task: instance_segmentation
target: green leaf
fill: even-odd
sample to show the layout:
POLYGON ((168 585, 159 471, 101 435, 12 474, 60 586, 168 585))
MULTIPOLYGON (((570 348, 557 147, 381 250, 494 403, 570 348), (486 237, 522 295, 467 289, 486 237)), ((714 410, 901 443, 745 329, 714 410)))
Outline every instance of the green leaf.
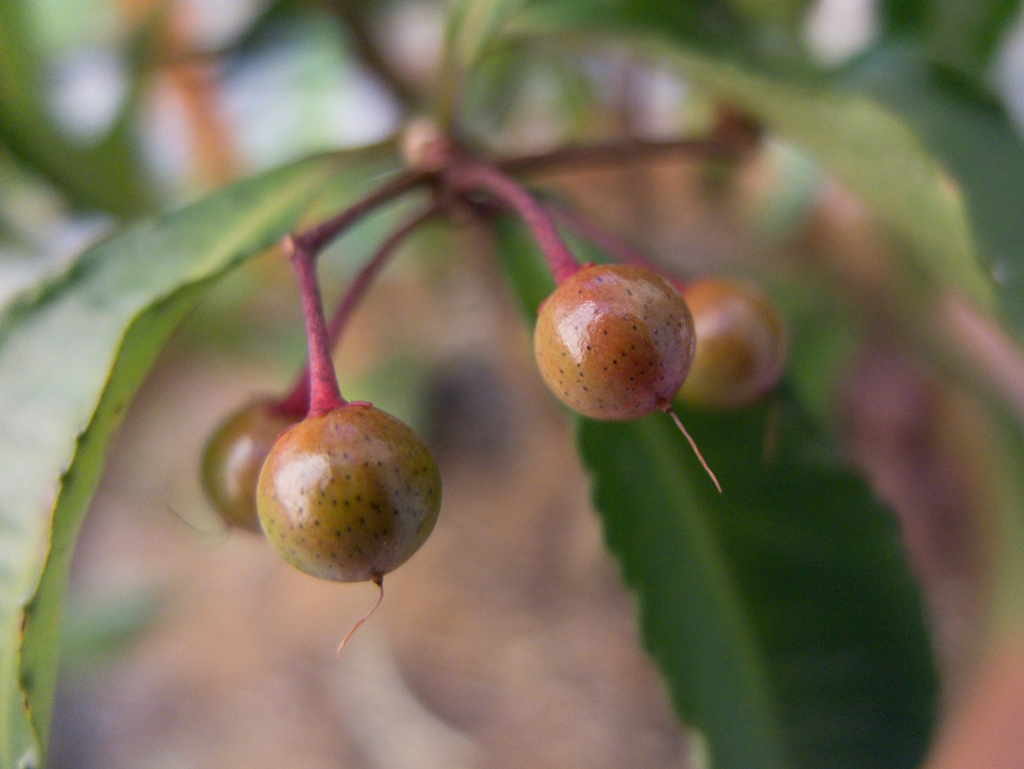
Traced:
POLYGON ((896 36, 902 37, 920 34, 926 22, 928 0, 883 0, 878 5, 878 12, 881 24, 886 31, 896 36))
POLYGON ((455 112, 462 99, 467 77, 496 35, 515 13, 525 4, 528 0, 455 0, 448 12, 439 88, 439 117, 442 124, 450 124, 455 118, 455 112))
POLYGON ((589 2, 574 0, 530 0, 528 23, 573 32, 613 32, 629 34, 654 34, 663 39, 670 38, 705 52, 739 57, 753 49, 746 28, 732 3, 721 0, 698 0, 690 2, 675 2, 671 0, 648 0, 641 2, 626 0, 593 0, 589 2))
POLYGON ((917 591, 905 565, 895 520, 875 503, 862 483, 836 467, 814 440, 794 436, 803 418, 784 402, 780 418, 779 453, 769 462, 761 457, 768 406, 725 415, 681 414, 723 484, 724 494, 717 495, 684 439, 664 414, 631 423, 603 423, 579 419, 578 436, 583 459, 593 475, 595 503, 603 517, 608 547, 618 557, 625 581, 639 594, 644 640, 666 675, 679 712, 708 737, 714 766, 723 768, 852 766, 861 767, 916 767, 924 755, 935 711, 937 682, 917 591))
POLYGON ((584 63, 575 57, 568 57, 561 53, 513 43, 494 50, 475 67, 466 84, 460 114, 460 129, 478 144, 492 148, 501 146, 503 134, 510 131, 514 137, 517 128, 524 124, 530 125, 539 120, 562 123, 567 133, 578 135, 593 129, 594 115, 598 102, 592 81, 584 71, 584 63), (546 92, 542 103, 537 97, 540 91, 546 92))
POLYGON ((695 478, 681 467, 682 454, 676 443, 684 440, 665 415, 660 414, 629 423, 603 423, 578 419, 578 440, 583 460, 593 474, 594 503, 603 516, 607 546, 618 559, 625 582, 639 594, 643 639, 666 677, 679 713, 708 739, 714 767, 764 769, 786 766, 779 716, 769 690, 768 677, 731 571, 691 483, 711 481, 695 478))
POLYGON ((138 224, 84 253, 68 271, 10 305, 0 318, 0 461, 7 467, 0 480, 0 663, 5 708, 0 719, 0 766, 40 766, 45 752, 58 654, 60 612, 68 565, 79 526, 102 470, 106 443, 170 333, 220 275, 276 242, 296 225, 312 196, 346 168, 350 168, 354 196, 378 173, 395 167, 391 154, 377 149, 314 158, 236 185, 180 211, 138 224))
POLYGON ((770 295, 790 331, 783 385, 825 432, 834 428, 837 397, 849 371, 851 362, 862 348, 864 333, 860 308, 846 306, 828 291, 816 290, 810 286, 789 284, 778 281, 772 288, 770 295))
POLYGON ((900 114, 918 131, 929 150, 946 165, 960 187, 984 264, 996 279, 995 289, 1004 315, 1019 333, 1024 333, 1024 143, 1005 111, 977 90, 943 76, 927 64, 921 51, 905 45, 875 50, 844 75, 845 86, 865 92, 900 114))
POLYGON ((687 2, 672 0, 595 0, 588 2, 573 0, 532 0, 519 21, 527 28, 540 28, 575 35, 612 34, 628 38, 647 37, 684 46, 691 52, 745 64, 756 71, 781 75, 806 82, 821 79, 822 73, 810 56, 805 39, 805 24, 812 0, 698 0, 687 2))
POLYGON ((803 20, 812 4, 812 0, 729 0, 728 4, 737 16, 748 21, 752 26, 761 28, 767 31, 774 30, 800 32, 803 20))
POLYGON ((25 15, 25 0, 0 1, 0 139, 23 161, 59 187, 75 206, 99 209, 123 218, 146 212, 152 204, 152 194, 140 170, 143 166, 141 153, 135 142, 134 107, 156 29, 155 22, 142 29, 131 47, 133 70, 132 89, 121 114, 109 133, 100 142, 87 146, 76 145, 55 128, 40 97, 43 81, 38 53, 34 48, 25 15))
POLYGON ((978 82, 984 81, 992 55, 1001 41, 1007 26, 1015 19, 1020 8, 1020 0, 975 0, 967 4, 959 0, 932 0, 929 10, 927 47, 934 60, 972 77, 978 82))
POLYGON ((481 54, 501 28, 528 0, 456 0, 448 16, 448 26, 446 32, 446 55, 454 66, 467 72, 476 62, 481 54))
POLYGON ((1021 5, 1020 0, 974 0, 967 2, 960 0, 887 0, 881 4, 880 11, 883 21, 896 39, 915 38, 923 43, 933 61, 946 65, 980 84, 984 79, 988 65, 1009 24, 1016 17, 1021 5))
POLYGON ((915 262, 911 266, 938 287, 952 287, 983 308, 992 306, 991 279, 980 269, 962 200, 950 191, 946 170, 927 150, 915 132, 895 115, 865 97, 833 90, 795 85, 753 74, 737 67, 659 47, 662 56, 699 87, 759 119, 771 133, 799 147, 870 205, 876 215, 906 241, 915 262))

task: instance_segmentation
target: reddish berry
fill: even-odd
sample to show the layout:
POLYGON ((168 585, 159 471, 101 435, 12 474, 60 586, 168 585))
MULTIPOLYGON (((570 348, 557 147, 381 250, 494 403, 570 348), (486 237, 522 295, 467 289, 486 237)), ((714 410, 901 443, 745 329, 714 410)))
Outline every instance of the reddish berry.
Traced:
POLYGON ((686 376, 694 351, 693 319, 684 299, 667 281, 649 270, 631 264, 586 266, 559 285, 541 307, 535 331, 535 352, 539 368, 550 389, 570 408, 586 416, 608 420, 627 420, 667 408, 686 376))
POLYGON ((737 281, 715 278, 704 278, 693 281, 685 288, 684 295, 693 315, 697 340, 696 350, 690 371, 679 392, 679 397, 691 405, 714 408, 734 408, 751 403, 775 387, 780 379, 786 359, 787 335, 785 324, 768 299, 754 286, 737 281))

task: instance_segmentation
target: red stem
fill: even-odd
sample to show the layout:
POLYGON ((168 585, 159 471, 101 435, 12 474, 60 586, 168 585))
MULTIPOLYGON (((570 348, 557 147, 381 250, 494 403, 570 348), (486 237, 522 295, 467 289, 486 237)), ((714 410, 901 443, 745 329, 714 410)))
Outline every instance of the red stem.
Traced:
POLYGON ((329 242, 362 217, 383 204, 429 180, 430 175, 422 172, 408 172, 395 178, 335 216, 319 225, 292 237, 296 248, 314 256, 329 242))
MULTIPOLYGON (((328 326, 324 318, 322 302, 315 269, 316 258, 325 245, 369 212, 419 185, 439 182, 436 173, 411 171, 398 176, 337 215, 315 227, 285 239, 300 283, 311 360, 288 396, 276 406, 282 413, 298 417, 309 407, 309 414, 321 413, 344 404, 330 354, 356 305, 387 259, 413 228, 440 211, 436 203, 390 236, 356 278, 328 326)), ((510 171, 525 173, 566 168, 590 168, 673 155, 732 157, 748 148, 727 133, 722 138, 661 142, 634 141, 584 147, 572 147, 538 155, 500 160, 493 164, 455 158, 444 174, 449 192, 462 195, 475 191, 483 191, 522 217, 542 250, 556 282, 560 284, 580 268, 560 236, 550 215, 520 184, 503 172, 510 171)), ((613 255, 625 255, 628 251, 595 234, 588 238, 613 255)), ((625 259, 639 264, 635 257, 625 259)))
MULTIPOLYGON (((355 277, 334 312, 326 327, 326 331, 330 348, 335 349, 350 318, 369 287, 403 241, 419 226, 440 213, 439 206, 435 203, 429 206, 392 233, 381 245, 378 250, 355 277)), ((278 409, 285 413, 302 415, 308 410, 311 387, 309 381, 310 366, 306 365, 288 396, 278 405, 278 409)))
POLYGON ((431 204, 389 235, 372 258, 366 264, 353 280, 331 319, 328 329, 332 343, 336 345, 348 321, 372 282, 403 241, 420 225, 439 214, 440 210, 437 204, 431 204))
POLYGON ((642 267, 661 276, 682 293, 687 285, 687 281, 666 271, 663 267, 654 263, 638 250, 618 235, 608 230, 595 220, 557 205, 548 205, 554 219, 583 239, 588 241, 618 261, 642 267))
POLYGON ((308 417, 320 416, 347 403, 341 395, 331 353, 331 348, 315 266, 315 251, 308 251, 289 237, 285 239, 285 249, 290 255, 292 264, 297 276, 301 293, 309 353, 310 395, 308 417))
POLYGON ((274 410, 286 416, 299 420, 309 412, 310 386, 309 368, 308 363, 303 368, 286 397, 273 406, 274 410))
POLYGON ((521 174, 557 171, 561 169, 580 170, 595 170, 602 167, 624 165, 676 156, 684 156, 688 158, 732 158, 739 157, 750 149, 749 143, 741 143, 730 136, 726 137, 664 141, 631 140, 585 146, 567 147, 536 155, 508 158, 495 161, 494 165, 503 172, 521 174))
POLYGON ((580 267, 558 232, 550 215, 518 182, 502 173, 496 166, 485 163, 459 159, 447 170, 447 183, 455 194, 465 194, 475 191, 485 192, 501 204, 518 214, 530 230, 542 251, 556 283, 560 284, 577 272, 580 267))

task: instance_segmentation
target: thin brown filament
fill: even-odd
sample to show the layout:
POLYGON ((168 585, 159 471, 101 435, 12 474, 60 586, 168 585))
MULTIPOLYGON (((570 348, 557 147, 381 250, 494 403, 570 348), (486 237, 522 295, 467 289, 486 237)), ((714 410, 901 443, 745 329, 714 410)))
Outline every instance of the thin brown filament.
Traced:
POLYGON ((342 640, 336 651, 336 658, 340 657, 343 648, 349 639, 362 624, 372 616, 380 605, 384 597, 383 580, 383 576, 375 576, 372 581, 379 587, 379 595, 377 601, 369 611, 355 623, 342 640))
POLYGON ((182 524, 201 538, 205 540, 209 540, 220 539, 226 536, 230 531, 231 527, 225 524, 217 530, 212 531, 208 531, 198 526, 187 519, 170 505, 166 505, 167 510, 182 524))
POLYGON ((709 467, 693 439, 687 431, 678 416, 671 407, 664 409, 672 418, 679 429, 686 438, 700 463, 711 479, 714 483, 719 493, 722 493, 722 488, 715 475, 709 467))

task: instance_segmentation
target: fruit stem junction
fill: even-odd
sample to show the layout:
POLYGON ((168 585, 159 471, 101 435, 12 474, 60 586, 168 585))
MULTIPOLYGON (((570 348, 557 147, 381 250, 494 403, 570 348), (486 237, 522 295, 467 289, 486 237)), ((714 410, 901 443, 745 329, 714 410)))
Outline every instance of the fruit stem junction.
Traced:
POLYGON ((548 204, 548 209, 556 222, 603 251, 617 261, 642 267, 662 277, 682 293, 686 286, 686 281, 650 260, 640 251, 620 236, 614 233, 595 220, 557 204, 548 204))
POLYGON ((556 284, 561 284, 579 270, 580 266, 560 235, 551 216, 532 195, 513 179, 502 172, 493 164, 461 158, 452 163, 446 173, 447 186, 456 194, 463 196, 476 192, 482 192, 490 196, 498 203, 516 213, 526 224, 544 255, 556 284))
POLYGON ((308 344, 310 385, 309 416, 320 416, 347 403, 341 394, 332 358, 330 342, 315 265, 316 251, 308 251, 289 236, 284 239, 285 252, 289 256, 299 282, 308 344))
POLYGON ((384 204, 422 184, 429 180, 429 174, 421 172, 407 172, 396 177, 346 209, 319 225, 303 232, 292 236, 296 248, 315 255, 332 240, 360 219, 384 204))
MULTIPOLYGON (((398 248, 416 228, 441 212, 439 206, 434 202, 389 235, 376 252, 353 279, 326 326, 329 347, 332 351, 337 347, 350 318, 375 278, 398 248)), ((278 407, 283 413, 303 416, 309 409, 311 393, 310 368, 308 364, 300 374, 291 391, 281 402, 278 407)), ((293 249, 297 239, 293 237, 293 249)))

